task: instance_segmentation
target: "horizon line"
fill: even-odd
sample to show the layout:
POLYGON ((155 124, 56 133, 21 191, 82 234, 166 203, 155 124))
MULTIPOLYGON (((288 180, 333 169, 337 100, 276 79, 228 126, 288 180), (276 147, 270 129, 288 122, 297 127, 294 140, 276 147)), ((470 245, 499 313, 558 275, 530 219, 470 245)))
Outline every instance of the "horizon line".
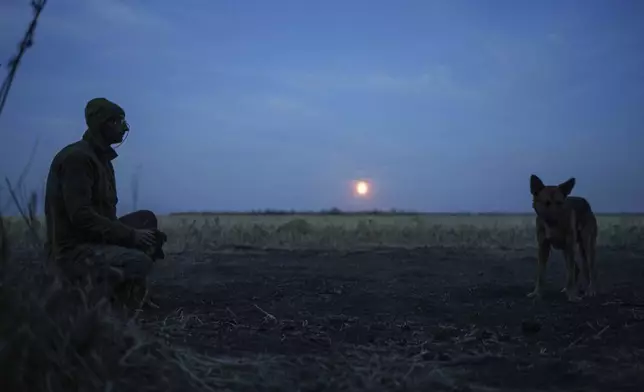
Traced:
MULTIPOLYGON (((206 210, 202 211, 196 210, 178 211, 168 213, 164 215, 260 215, 511 215, 515 216, 522 215, 534 215, 534 211, 426 211, 404 210, 393 209, 349 210, 341 210, 333 207, 333 209, 315 210, 290 210, 274 209, 252 210, 206 210)), ((595 215, 644 215, 644 211, 638 212, 600 211, 595 211, 595 215)))

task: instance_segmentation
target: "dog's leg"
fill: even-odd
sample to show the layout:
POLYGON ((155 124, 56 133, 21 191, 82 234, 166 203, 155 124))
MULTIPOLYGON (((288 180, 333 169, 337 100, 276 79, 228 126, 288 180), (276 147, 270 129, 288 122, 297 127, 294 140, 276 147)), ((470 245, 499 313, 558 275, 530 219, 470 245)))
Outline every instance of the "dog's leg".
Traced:
POLYGON ((575 254, 574 250, 576 244, 571 241, 567 241, 566 247, 564 249, 564 256, 566 264, 566 286, 565 290, 567 295, 568 300, 571 302, 576 302, 580 300, 577 283, 575 277, 577 274, 575 270, 577 268, 575 258, 575 254))
POLYGON ((596 295, 597 289, 597 281, 595 261, 596 253, 596 239, 597 229, 591 225, 583 236, 583 244, 586 255, 586 262, 585 271, 587 275, 586 278, 588 283, 587 292, 586 291, 587 296, 592 297, 596 295))
POLYGON ((537 275, 534 290, 527 295, 530 298, 541 297, 542 288, 544 285, 544 277, 548 260, 550 255, 550 244, 544 241, 539 241, 538 248, 538 256, 537 275))
MULTIPOLYGON (((579 277, 577 282, 580 287, 580 293, 587 294, 589 281, 588 255, 586 251, 586 246, 583 242, 583 235, 578 236, 578 247, 581 260, 581 274, 583 277, 584 282, 586 286, 585 288, 581 288, 579 277)), ((577 270, 579 271, 579 267, 577 270)))
MULTIPOLYGON (((579 278, 581 271, 578 264, 575 261, 574 266, 574 272, 573 276, 574 284, 578 286, 580 281, 579 278)), ((561 291, 563 293, 567 292, 567 287, 565 284, 561 291)))

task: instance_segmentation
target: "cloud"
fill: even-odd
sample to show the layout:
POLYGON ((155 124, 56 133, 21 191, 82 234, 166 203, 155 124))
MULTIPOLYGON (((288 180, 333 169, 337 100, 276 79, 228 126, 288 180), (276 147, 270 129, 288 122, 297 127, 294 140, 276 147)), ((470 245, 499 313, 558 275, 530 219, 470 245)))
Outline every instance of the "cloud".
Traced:
POLYGON ((382 73, 374 74, 369 76, 365 79, 365 83, 368 88, 384 92, 399 93, 414 93, 418 94, 427 93, 435 94, 457 98, 476 98, 478 94, 475 89, 468 87, 457 81, 449 67, 440 65, 431 68, 418 75, 406 76, 394 76, 390 74, 382 73))
POLYGON ((282 136, 289 136, 293 129, 309 128, 313 124, 319 125, 328 121, 331 114, 301 97, 294 95, 280 94, 268 92, 256 92, 246 91, 234 93, 207 93, 197 94, 193 93, 175 96, 171 109, 196 122, 202 122, 215 127, 219 130, 219 137, 223 136, 237 138, 240 133, 251 135, 258 138, 273 137, 278 134, 282 136), (270 130, 271 136, 266 136, 266 131, 270 130))
POLYGON ((127 2, 123 0, 85 0, 82 2, 74 2, 78 4, 82 3, 86 13, 91 16, 105 21, 116 26, 126 26, 140 28, 151 28, 156 29, 169 27, 167 21, 155 14, 151 10, 135 5, 131 2, 127 2))
MULTIPOLYGON (((238 80, 243 84, 263 85, 268 84, 280 90, 279 95, 269 95, 265 102, 275 109, 314 113, 307 109, 303 108, 302 97, 310 98, 321 95, 328 96, 345 93, 358 93, 431 95, 443 98, 478 99, 484 96, 477 86, 469 85, 449 66, 442 64, 432 65, 417 73, 405 73, 388 70, 363 68, 350 70, 342 69, 301 68, 297 69, 283 67, 271 68, 252 65, 245 63, 227 63, 220 58, 214 60, 207 58, 200 59, 199 68, 204 74, 204 82, 221 79, 228 80, 238 80), (284 90, 289 94, 281 95, 284 90)), ((184 79, 180 74, 168 75, 168 81, 184 79)))
MULTIPOLYGON (((0 2, 0 44, 3 49, 2 56, 8 56, 8 53, 5 53, 5 46, 11 47, 11 51, 15 50, 18 43, 24 34, 27 27, 32 17, 32 12, 28 3, 24 1, 20 2, 16 1, 4 1, 0 2)), ((2 58, 3 63, 7 58, 2 58)))
POLYGON ((423 73, 402 75, 387 71, 367 70, 359 72, 296 71, 268 71, 269 77, 282 84, 302 91, 316 93, 338 93, 345 92, 397 94, 428 94, 446 97, 469 99, 476 99, 480 95, 476 90, 458 81, 450 68, 442 64, 427 68, 423 73))
POLYGON ((555 32, 552 32, 547 34, 547 38, 551 43, 558 44, 563 44, 564 42, 564 38, 563 34, 555 32))
MULTIPOLYGON (((113 61, 120 58, 132 61, 150 58, 150 56, 170 57, 168 45, 176 34, 176 26, 171 19, 165 17, 149 2, 135 2, 124 0, 57 0, 48 2, 40 18, 36 33, 36 42, 66 52, 83 52, 83 57, 113 61)), ((28 2, 24 1, 19 4, 13 2, 0 4, 0 45, 15 45, 27 27, 32 17, 28 2)))
POLYGON ((266 107, 278 113, 301 115, 307 117, 314 117, 320 115, 320 111, 305 104, 300 100, 293 99, 282 96, 268 96, 265 100, 266 107))
MULTIPOLYGON (((123 43, 141 36, 148 36, 152 32, 157 33, 168 32, 172 26, 170 22, 154 12, 152 8, 147 8, 122 0, 56 0, 48 3, 43 11, 38 28, 38 35, 47 36, 55 36, 85 44, 90 43, 94 45, 106 46, 123 43)), ((27 2, 20 4, 13 3, 0 5, 0 10, 3 15, 0 19, 4 24, 5 18, 14 20, 13 24, 17 25, 16 19, 21 19, 22 32, 31 18, 31 11, 27 2)), ((13 30, 18 26, 12 26, 13 30)))

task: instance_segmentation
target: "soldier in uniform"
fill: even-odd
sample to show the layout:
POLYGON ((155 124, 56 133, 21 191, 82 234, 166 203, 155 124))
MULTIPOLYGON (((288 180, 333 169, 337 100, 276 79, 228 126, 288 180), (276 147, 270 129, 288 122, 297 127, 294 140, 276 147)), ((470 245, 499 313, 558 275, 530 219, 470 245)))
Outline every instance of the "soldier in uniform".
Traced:
POLYGON ((92 287, 97 292, 128 307, 139 307, 145 303, 153 305, 147 294, 147 278, 155 260, 164 257, 162 246, 166 239, 165 234, 158 230, 157 218, 152 211, 142 210, 117 218, 116 209, 118 201, 114 170, 112 162, 118 155, 111 146, 122 142, 129 129, 124 110, 118 105, 104 98, 96 98, 89 101, 85 108, 85 117, 88 128, 80 140, 65 147, 57 153, 51 164, 46 185, 45 208, 47 237, 46 250, 57 271, 62 272, 65 282, 92 287))

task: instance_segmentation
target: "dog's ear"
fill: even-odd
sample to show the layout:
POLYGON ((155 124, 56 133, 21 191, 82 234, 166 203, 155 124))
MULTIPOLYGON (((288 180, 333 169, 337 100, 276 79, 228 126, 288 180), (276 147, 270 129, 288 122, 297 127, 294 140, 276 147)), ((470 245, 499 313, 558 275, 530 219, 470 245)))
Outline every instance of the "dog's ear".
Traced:
POLYGON ((541 179, 537 176, 533 174, 530 177, 530 191, 532 195, 535 195, 539 193, 545 186, 541 179))
POLYGON ((562 193, 566 196, 570 195, 571 192, 575 185, 576 181, 577 180, 573 177, 563 183, 559 184, 558 187, 562 193))

